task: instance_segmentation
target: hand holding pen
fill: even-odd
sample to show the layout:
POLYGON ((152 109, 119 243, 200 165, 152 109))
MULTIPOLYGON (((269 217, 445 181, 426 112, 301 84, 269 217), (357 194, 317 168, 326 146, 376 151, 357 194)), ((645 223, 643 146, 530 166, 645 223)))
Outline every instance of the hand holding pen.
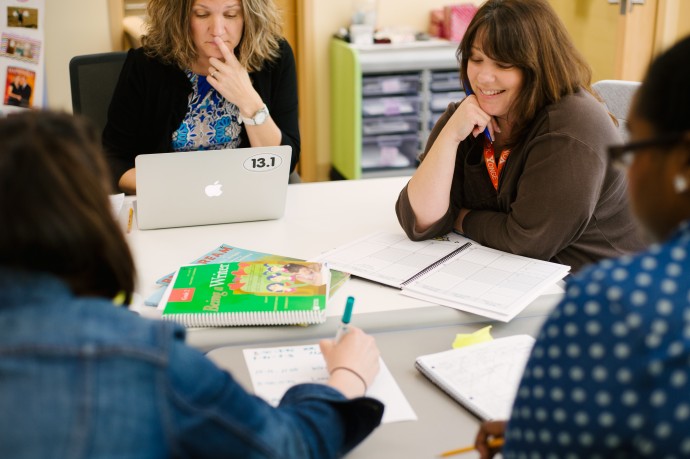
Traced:
POLYGON ((341 324, 338 329, 335 338, 335 343, 338 344, 343 337, 349 330, 349 324, 351 320, 352 311, 354 304, 354 297, 348 296, 344 312, 341 320, 341 324))
POLYGON ((379 369, 379 351, 374 338, 364 333, 361 329, 349 325, 355 299, 348 299, 349 308, 347 307, 344 315, 340 325, 335 339, 325 339, 320 342, 320 347, 325 360, 330 377, 328 384, 337 389, 345 395, 350 398, 364 395, 378 373, 379 369))

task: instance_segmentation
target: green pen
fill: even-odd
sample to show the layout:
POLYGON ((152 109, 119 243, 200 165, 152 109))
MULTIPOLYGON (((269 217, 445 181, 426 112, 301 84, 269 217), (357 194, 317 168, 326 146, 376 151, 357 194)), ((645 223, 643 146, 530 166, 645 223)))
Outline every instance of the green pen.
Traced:
POLYGON ((349 324, 351 320, 352 311, 354 303, 354 297, 348 296, 344 312, 341 320, 341 324, 338 329, 335 338, 336 345, 349 330, 349 324))

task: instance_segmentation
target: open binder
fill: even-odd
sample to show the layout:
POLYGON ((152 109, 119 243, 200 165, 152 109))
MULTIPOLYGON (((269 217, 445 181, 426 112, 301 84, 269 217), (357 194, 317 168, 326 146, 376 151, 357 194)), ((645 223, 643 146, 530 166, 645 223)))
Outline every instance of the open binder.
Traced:
POLYGON ((569 272, 570 267, 558 264, 516 255, 485 247, 455 233, 451 233, 441 238, 424 241, 411 241, 402 233, 379 232, 372 234, 324 254, 319 259, 327 262, 330 268, 401 289, 403 294, 505 322, 509 321, 544 291, 561 279, 569 272))

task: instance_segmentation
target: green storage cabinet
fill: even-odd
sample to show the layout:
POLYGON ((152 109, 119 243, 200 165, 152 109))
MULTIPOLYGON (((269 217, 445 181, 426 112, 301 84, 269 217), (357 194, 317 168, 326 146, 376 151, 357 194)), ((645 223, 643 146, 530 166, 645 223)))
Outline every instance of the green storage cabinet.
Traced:
POLYGON ((456 98, 460 87, 458 81, 447 81, 448 77, 457 75, 457 62, 455 56, 457 44, 445 41, 420 42, 408 44, 356 46, 335 38, 330 42, 330 121, 332 173, 333 178, 354 179, 385 176, 410 175, 416 166, 416 158, 428 135, 432 120, 438 117, 438 111, 433 111, 433 104, 448 97, 456 98))

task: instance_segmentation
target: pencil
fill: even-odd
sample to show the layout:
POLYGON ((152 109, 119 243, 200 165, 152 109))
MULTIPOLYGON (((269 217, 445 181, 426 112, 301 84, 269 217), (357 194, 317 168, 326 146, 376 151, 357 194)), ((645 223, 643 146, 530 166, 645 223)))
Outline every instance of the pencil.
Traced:
POLYGON ((133 207, 129 207, 128 221, 127 226, 127 233, 129 234, 131 232, 133 220, 133 207))
MULTIPOLYGON (((473 451, 476 449, 474 445, 470 446, 444 452, 439 455, 439 457, 447 457, 455 455, 473 451)), ((487 442, 490 449, 496 448, 502 446, 505 440, 501 437, 502 438, 492 438, 487 442)))

